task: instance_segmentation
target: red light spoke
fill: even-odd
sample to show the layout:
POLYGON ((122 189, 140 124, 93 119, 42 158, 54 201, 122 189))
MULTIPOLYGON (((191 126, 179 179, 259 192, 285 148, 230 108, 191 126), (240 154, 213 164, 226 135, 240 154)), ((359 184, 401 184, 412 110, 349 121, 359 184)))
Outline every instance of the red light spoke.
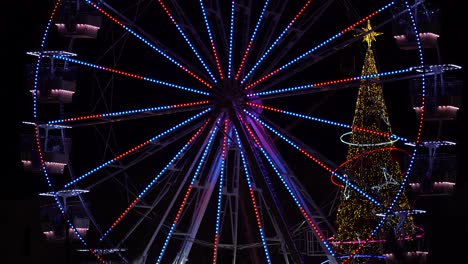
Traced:
MULTIPOLYGON (((391 138, 392 134, 385 132, 378 131, 365 128, 359 127, 352 125, 347 127, 351 128, 353 130, 359 131, 384 137, 391 138)), ((298 116, 298 113, 297 115, 291 112, 276 108, 263 105, 250 102, 246 102, 247 105, 275 112, 279 113, 294 114, 294 116, 298 116)), ((306 115, 302 115, 300 116, 304 116, 306 115)), ((341 126, 345 126, 344 124, 341 126)))
POLYGON ((316 235, 320 238, 321 241, 326 241, 326 239, 322 234, 320 230, 317 226, 313 221, 312 219, 307 213, 302 206, 299 208, 301 212, 305 218, 306 220, 314 231, 316 235))
POLYGON ((260 104, 256 104, 251 102, 247 102, 246 104, 251 106, 263 109, 272 111, 280 113, 284 113, 284 110, 283 110, 276 108, 271 107, 262 105, 260 104))
POLYGON ((221 80, 225 79, 224 78, 223 72, 222 71, 222 67, 221 67, 218 55, 214 42, 215 41, 211 41, 211 45, 216 64, 220 77, 221 80))
POLYGON ((213 261, 213 262, 211 263, 216 264, 217 256, 218 239, 218 234, 215 234, 214 242, 214 246, 213 261))
POLYGON ((110 227, 110 229, 114 229, 117 224, 120 223, 120 222, 128 213, 136 204, 139 200, 139 198, 138 197, 133 200, 133 201, 124 211, 114 222, 110 227))
POLYGON ((162 7, 163 9, 169 17, 173 24, 176 25, 177 25, 176 21, 175 20, 170 12, 166 6, 163 2, 162 0, 158 0, 158 1, 162 7))
POLYGON ((249 53, 251 47, 253 43, 252 41, 249 41, 248 45, 244 53, 240 64, 235 77, 235 80, 238 80, 240 73, 245 63, 247 57, 249 53))
MULTIPOLYGON (((135 113, 137 110, 127 110, 125 111, 108 113, 104 114, 98 114, 83 116, 67 118, 57 121, 50 121, 53 123, 66 123, 70 122, 87 120, 100 118, 104 117, 117 116, 135 113)), ((170 105, 166 107, 164 106, 152 108, 147 108, 142 110, 152 111, 163 110, 179 108, 196 106, 199 105, 207 104, 211 101, 207 100, 203 100, 205 101, 201 101, 186 103, 176 104, 170 105)), ((139 112, 143 112, 139 110, 138 111, 139 112)))
MULTIPOLYGON (((315 232, 319 237, 322 241, 325 241, 326 239, 322 234, 321 232, 312 219, 308 214, 303 208, 302 206, 299 206, 299 209, 309 224, 314 230, 315 232)), ((258 139, 250 128, 249 126, 245 125, 246 128, 248 132, 249 133, 256 144, 261 147, 260 143, 258 139)), ((241 116, 240 119, 242 119, 241 116)))
POLYGON ((351 129, 354 130, 365 132, 367 133, 376 135, 386 137, 390 137, 391 135, 390 133, 377 131, 360 127, 358 127, 353 125, 352 124, 351 129))
POLYGON ((206 86, 211 89, 213 88, 212 85, 211 85, 202 79, 197 75, 191 71, 189 70, 185 67, 181 65, 180 64, 180 68, 186 72, 200 82, 206 86))
POLYGON ((379 13, 378 11, 374 11, 374 12, 368 15, 356 22, 351 25, 340 32, 342 34, 343 34, 353 29, 358 25, 368 20, 372 17, 379 13))
POLYGON ((102 258, 98 253, 93 250, 95 249, 90 248, 89 250, 92 255, 97 258, 100 263, 105 263, 107 262, 103 259, 102 258))
MULTIPOLYGON (((140 193, 124 211, 124 212, 119 215, 119 216, 102 236, 100 239, 101 240, 111 232, 120 222, 128 213, 137 203, 151 185, 154 184, 155 180, 154 178, 153 181, 149 184, 145 190, 140 193)), ((197 131, 189 140, 185 145, 185 147, 186 147, 191 144, 196 137, 201 133, 201 131, 205 128, 209 121, 209 118, 197 131)), ((189 186, 189 191, 188 189, 185 199, 184 197, 184 202, 190 191, 191 190, 191 186, 189 186)), ((179 211, 181 210, 180 208, 179 211)))
POLYGON ((251 88, 264 81, 272 76, 276 74, 281 70, 279 69, 277 69, 268 74, 262 77, 256 81, 245 87, 244 90, 247 90, 251 88))
POLYGON ((260 218, 257 206, 255 197, 253 191, 252 187, 250 187, 249 190, 252 203, 255 213, 255 215, 258 227, 261 229, 262 228, 262 224, 260 218))
POLYGON ((331 172, 332 172, 331 168, 330 168, 327 166, 322 162, 312 155, 307 152, 301 148, 299 148, 297 149, 307 157, 315 162, 320 166, 326 170, 326 171, 331 172))
POLYGON ((331 85, 343 83, 348 82, 354 81, 358 79, 359 78, 351 77, 353 78, 348 78, 336 80, 329 81, 313 84, 314 87, 317 87, 331 85))
POLYGON ((179 63, 177 62, 166 54, 148 42, 131 30, 121 22, 105 11, 93 2, 89 1, 88 3, 95 8, 105 16, 112 21, 118 25, 131 33, 135 36, 142 40, 148 45, 152 48, 154 49, 164 57, 166 58, 193 77, 212 90, 212 86, 205 81, 197 75, 179 63))
POLYGON ((186 203, 189 195, 193 187, 194 186, 190 185, 189 186, 181 204, 174 219, 173 223, 176 224, 178 221, 182 211, 185 206, 186 203))
MULTIPOLYGON (((244 89, 247 90, 255 86, 276 74, 280 71, 285 68, 287 64, 288 66, 294 62, 295 64, 298 60, 294 60, 282 66, 267 74, 262 77, 261 78, 246 86, 244 89)), ((353 29, 358 25, 368 20, 372 17, 378 14, 381 11, 375 11, 354 23, 349 26, 340 32, 339 34, 342 35, 347 32, 353 29)), ((301 8, 301 12, 303 11, 301 8)), ((306 7, 305 5, 304 8, 306 7)))
POLYGON ((95 8, 105 16, 112 21, 120 26, 125 28, 125 25, 108 13, 94 3, 90 1, 88 1, 89 4, 95 8))

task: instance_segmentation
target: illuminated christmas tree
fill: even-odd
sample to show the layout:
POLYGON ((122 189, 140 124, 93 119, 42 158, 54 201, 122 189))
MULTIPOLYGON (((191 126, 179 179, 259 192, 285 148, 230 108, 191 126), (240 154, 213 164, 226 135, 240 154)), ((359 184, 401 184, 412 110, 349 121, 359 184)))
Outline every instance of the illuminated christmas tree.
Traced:
POLYGON ((368 78, 362 78, 358 91, 352 131, 345 135, 349 146, 345 163, 341 166, 350 182, 382 204, 376 204, 344 183, 340 195, 340 202, 336 217, 337 236, 334 240, 336 253, 346 257, 353 263, 381 263, 385 252, 397 253, 390 246, 401 245, 405 238, 413 234, 414 228, 412 218, 408 213, 410 209, 408 199, 404 193, 400 195, 398 201, 392 208, 381 228, 374 235, 372 233, 396 196, 403 176, 399 161, 396 157, 397 150, 394 146, 394 141, 386 135, 392 135, 391 127, 383 94, 382 86, 377 75, 378 72, 371 44, 375 41, 375 37, 382 34, 372 30, 369 20, 367 26, 363 29, 366 33, 363 40, 367 43, 367 49, 362 70, 362 76, 377 76, 368 78))

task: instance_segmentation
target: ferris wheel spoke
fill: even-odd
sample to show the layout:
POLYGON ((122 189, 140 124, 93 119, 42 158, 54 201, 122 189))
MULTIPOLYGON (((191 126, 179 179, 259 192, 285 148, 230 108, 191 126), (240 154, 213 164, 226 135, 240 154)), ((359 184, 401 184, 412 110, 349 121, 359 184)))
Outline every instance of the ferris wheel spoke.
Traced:
MULTIPOLYGON (((317 156, 322 156, 318 152, 314 152, 314 156, 297 144, 292 141, 263 121, 246 110, 243 111, 266 128, 275 134, 286 142, 294 148, 316 163, 321 167, 330 173, 335 177, 339 179, 347 184, 358 193, 371 202, 378 206, 383 205, 368 193, 372 193, 370 190, 367 192, 363 190, 356 185, 351 182, 345 175, 341 175, 334 171, 333 169, 326 165, 323 161, 327 161, 327 163, 332 164, 329 160, 324 157, 317 158, 317 156)), ((337 167, 336 165, 332 167, 337 167)))
POLYGON ((255 27, 250 37, 249 41, 245 50, 243 53, 241 61, 237 70, 235 74, 235 80, 238 80, 240 76, 242 70, 244 69, 245 63, 250 52, 256 37, 258 30, 259 27, 263 20, 265 16, 265 12, 268 6, 269 2, 269 0, 265 0, 262 10, 257 21, 255 25, 255 27))
POLYGON ((140 193, 127 207, 111 225, 103 235, 99 239, 99 241, 103 241, 121 221, 129 212, 134 207, 159 179, 167 170, 179 157, 179 156, 183 154, 193 142, 201 133, 209 122, 209 120, 207 120, 188 141, 176 154, 164 167, 140 193))
POLYGON ((235 134, 237 143, 240 151, 242 164, 246 180, 247 180, 248 188, 252 204, 255 214, 256 221, 259 232, 260 237, 265 255, 267 263, 271 263, 270 254, 266 242, 265 237, 262 220, 261 220, 254 192, 255 184, 250 174, 250 170, 245 156, 244 150, 242 143, 240 139, 239 132, 235 129, 235 134))
MULTIPOLYGON (((329 0, 324 3, 316 10, 309 16, 305 15, 301 16, 301 23, 293 24, 291 28, 288 33, 288 40, 283 46, 280 51, 275 54, 275 56, 271 57, 268 63, 263 63, 262 70, 261 72, 255 70, 253 73, 258 76, 262 76, 269 72, 273 70, 285 56, 295 48, 298 42, 303 38, 304 32, 308 31, 331 5, 335 0, 329 0)), ((243 82, 246 83, 254 76, 251 75, 243 82)), ((285 76, 284 79, 288 79, 285 76)))
MULTIPOLYGON (((194 183, 192 192, 197 190, 197 194, 192 195, 191 201, 189 203, 195 202, 188 229, 184 232, 178 232, 178 238, 174 238, 174 240, 178 240, 183 237, 183 242, 179 249, 178 253, 172 262, 177 263, 188 258, 194 243, 201 243, 207 245, 208 242, 197 241, 196 237, 199 231, 200 226, 208 208, 210 201, 214 195, 216 184, 219 180, 221 185, 221 178, 224 172, 223 163, 225 164, 225 159, 223 162, 223 152, 227 147, 223 145, 224 139, 226 136, 227 126, 229 122, 227 117, 224 117, 224 128, 219 126, 220 123, 217 124, 219 131, 223 130, 223 137, 219 141, 220 144, 214 152, 213 159, 209 166, 203 166, 206 172, 199 171, 197 174, 201 176, 202 174, 206 175, 204 179, 199 179, 196 184, 194 183)), ((215 241, 212 245, 214 249, 213 256, 217 251, 219 244, 215 241)), ((184 218, 184 214, 189 214, 188 210, 184 210, 180 218, 184 218)), ((220 212, 221 208, 219 206, 216 210, 220 212)), ((212 155, 206 152, 205 156, 212 155)), ((218 243, 220 237, 218 235, 218 243)))
POLYGON ((180 34, 188 45, 203 67, 211 78, 214 83, 218 82, 200 55, 188 37, 184 32, 182 28, 178 23, 168 8, 164 3, 162 0, 158 0, 159 3, 171 21, 175 26, 180 34))
POLYGON ((266 74, 254 81, 244 87, 244 90, 248 90, 254 87, 282 71, 286 69, 300 61, 301 61, 309 56, 314 52, 320 48, 324 46, 338 38, 342 36, 346 33, 352 30, 358 25, 366 21, 388 8, 392 6, 395 2, 390 2, 377 10, 362 18, 347 27, 326 40, 305 52, 299 56, 270 72, 266 74))
MULTIPOLYGON (((202 122, 197 122, 199 123, 195 123, 189 127, 175 131, 171 133, 171 137, 165 137, 164 140, 160 139, 152 142, 151 146, 148 145, 147 148, 141 148, 134 152, 136 157, 123 165, 122 160, 119 160, 120 163, 115 165, 108 165, 107 168, 111 168, 115 170, 111 171, 106 176, 96 180, 83 188, 90 190, 107 181, 110 179, 116 179, 117 176, 134 167, 138 165, 145 160, 149 158, 166 149, 170 144, 175 142, 186 136, 190 133, 199 128, 202 122)), ((127 159, 131 159, 131 155, 127 155, 127 159)), ((130 191, 130 194, 136 196, 134 192, 130 191)), ((120 182, 119 183, 124 187, 124 183, 120 182)))
MULTIPOLYGON (((297 206, 301 214, 305 219, 320 242, 323 247, 324 251, 334 255, 333 251, 327 243, 327 239, 321 232, 322 228, 319 228, 318 223, 315 219, 315 217, 323 218, 322 214, 316 205, 312 201, 312 205, 316 211, 316 212, 313 216, 311 212, 297 188, 299 186, 294 186, 292 181, 285 175, 281 175, 277 167, 273 162, 272 157, 274 156, 278 162, 279 157, 274 154, 273 146, 267 142, 262 134, 263 129, 259 128, 257 124, 251 123, 252 129, 248 126, 241 116, 239 116, 247 133, 252 141, 251 146, 255 146, 255 150, 260 151, 266 159, 297 206), (270 155, 266 153, 270 151, 270 155), (253 128, 256 132, 256 133, 252 130, 253 128)), ((280 215, 285 215, 281 211, 281 204, 275 197, 275 207, 280 211, 280 215)), ((294 245, 290 245, 291 250, 295 251, 297 256, 300 256, 294 245)), ((263 176, 266 182, 271 182, 268 178, 266 171, 263 176)), ((260 159, 259 154, 257 163, 259 164, 263 163, 260 159)), ((292 238, 288 236, 287 238, 292 244, 292 238)), ((272 190, 272 196, 276 196, 272 190)), ((283 169, 285 169, 283 165, 283 169)), ((299 261, 299 257, 297 261, 299 261)))
POLYGON ((130 120, 164 115, 168 115, 182 112, 186 112, 203 109, 207 109, 210 108, 206 106, 210 101, 206 100, 204 101, 200 101, 162 106, 160 106, 129 110, 114 112, 72 117, 61 119, 48 121, 43 124, 39 124, 39 127, 56 127, 61 126, 71 128, 85 126, 91 126, 99 124, 105 124, 130 120))
MULTIPOLYGON (((157 234, 159 233, 160 229, 166 221, 169 214, 174 205, 180 196, 183 188, 189 179, 194 170, 196 165, 195 161, 200 159, 202 155, 202 150, 208 143, 207 139, 199 151, 196 151, 196 155, 193 159, 187 158, 182 160, 182 156, 176 161, 173 163, 174 167, 184 167, 188 168, 182 177, 176 169, 170 176, 166 176, 166 183, 161 187, 153 201, 142 214, 142 218, 141 216, 128 231, 125 235, 123 235, 116 247, 118 248, 124 244, 127 240, 149 216, 162 201, 165 196, 169 195, 172 197, 171 201, 167 207, 168 208, 161 217, 152 237, 147 242, 148 247, 152 245, 157 234), (177 178, 183 178, 180 182, 176 182, 177 178), (178 186, 176 191, 174 193, 175 186, 178 186)), ((195 125, 193 129, 201 127, 199 125, 195 125)), ((143 255, 147 255, 144 251, 143 255)), ((185 135, 189 133, 184 133, 185 135)))
POLYGON ((44 125, 40 126, 63 126, 75 128, 75 127, 90 126, 120 122, 131 120, 161 116, 165 116, 180 113, 191 112, 197 110, 205 110, 211 108, 207 104, 211 101, 198 101, 188 103, 176 104, 164 106, 150 107, 139 109, 135 109, 108 113, 87 115, 85 116, 71 117, 63 119, 49 121, 44 125))
MULTIPOLYGON (((157 196, 147 210, 143 215, 129 230, 123 237, 120 241, 117 247, 120 247, 133 233, 143 221, 150 214, 161 201, 166 194, 173 196, 168 206, 165 206, 167 209, 158 222, 158 225, 152 235, 150 239, 147 241, 146 246, 142 254, 142 258, 146 259, 148 252, 160 230, 166 221, 169 214, 174 205, 179 198, 182 190, 192 174, 197 163, 193 162, 201 158, 203 150, 206 146, 208 144, 208 140, 205 139, 203 145, 200 149, 200 151, 196 151, 196 156, 192 159, 185 159, 183 164, 179 166, 187 166, 188 170, 184 174, 183 178, 179 183, 174 180, 180 176, 176 172, 170 177, 175 178, 171 183, 171 179, 168 179, 167 183, 162 187, 157 196), (176 192, 170 191, 172 190, 174 190, 169 186, 178 186, 176 192)), ((178 162, 182 161, 181 157, 179 157, 178 162)))
POLYGON ((70 182, 65 184, 64 188, 70 187, 71 185, 75 184, 93 174, 100 170, 121 159, 125 157, 143 147, 155 141, 161 137, 166 135, 173 131, 178 129, 182 127, 188 123, 196 119, 210 111, 212 109, 207 109, 176 125, 167 130, 148 140, 136 146, 117 156, 112 159, 105 162, 82 175, 76 178, 70 182))
POLYGON ((233 74, 232 58, 233 54, 234 33, 234 29, 235 25, 234 26, 235 16, 235 1, 233 0, 231 2, 230 22, 229 25, 229 39, 228 58, 228 64, 227 71, 228 79, 231 79, 233 74))
POLYGON ((272 50, 282 39, 292 26, 303 13, 312 1, 311 0, 307 0, 306 2, 298 12, 283 30, 280 34, 275 40, 269 47, 266 51, 259 59, 242 79, 241 81, 242 85, 247 79, 255 70, 266 57, 272 50))
POLYGON ((297 86, 272 89, 264 92, 265 89, 258 89, 263 91, 251 93, 246 96, 250 97, 259 97, 262 99, 268 99, 306 94, 340 90, 341 89, 357 87, 360 83, 362 81, 369 79, 376 83, 383 83, 415 78, 421 76, 419 73, 414 73, 417 70, 413 66, 408 68, 400 69, 391 71, 381 72, 369 75, 364 75, 320 82, 311 84, 306 84, 297 86), (388 77, 383 80, 382 77, 388 77), (408 75, 412 72, 415 74, 408 75))
MULTIPOLYGON (((249 134, 254 141, 256 146, 260 151, 266 159, 290 195, 291 197, 298 207, 301 213, 314 231, 321 242, 325 244, 328 252, 332 253, 331 249, 326 242, 326 237, 321 233, 320 229, 315 221, 311 217, 310 210, 306 209, 306 204, 300 194, 295 187, 288 177, 286 177, 280 173, 277 163, 276 166, 273 160, 273 157, 276 156, 272 151, 270 146, 265 146, 262 144, 261 137, 255 133, 247 126, 245 126, 249 134)), ((257 132, 261 129, 256 128, 257 132)), ((274 159, 278 160, 278 156, 274 159)))
POLYGON ((175 216, 169 231, 165 239, 156 263, 160 263, 161 262, 165 252, 168 244, 179 221, 180 217, 192 190, 199 174, 203 164, 207 155, 211 149, 211 145, 214 137, 217 133, 218 127, 220 119, 218 119, 215 123, 211 129, 209 138, 208 143, 205 147, 203 154, 199 162, 196 170, 193 175, 188 187, 181 204, 180 205, 175 216))
MULTIPOLYGON (((212 57, 211 45, 205 41, 200 37, 200 29, 194 23, 186 13, 184 9, 181 5, 180 1, 174 0, 170 0, 171 5, 170 6, 170 10, 173 10, 172 15, 176 18, 179 25, 183 30, 191 41, 192 41, 194 45, 198 50, 201 58, 205 59, 205 62, 209 62, 209 69, 213 69, 213 64, 216 69, 216 65, 213 56, 212 57)), ((215 83, 218 83, 218 78, 214 77, 216 81, 215 83)))
MULTIPOLYGON (((354 28, 355 31, 361 32, 342 42, 338 42, 333 45, 322 46, 327 49, 321 49, 315 53, 307 55, 304 59, 308 59, 308 63, 298 64, 294 63, 294 70, 286 71, 281 75, 275 78, 275 84, 291 78, 292 76, 317 63, 335 54, 344 48, 364 38, 369 34, 389 23, 396 17, 400 16, 405 13, 402 12, 374 26, 370 32, 362 32, 362 29, 354 28)), ((384 83, 386 82, 417 78, 423 76, 423 74, 417 72, 419 67, 409 67, 404 69, 382 72, 371 75, 367 75, 352 77, 350 78, 358 79, 366 79, 378 77, 385 77, 389 75, 393 77, 388 79, 375 81, 384 83), (414 72, 411 75, 407 74, 403 76, 399 74, 414 72)), ((340 89, 350 87, 356 87, 347 81, 349 78, 345 78, 343 79, 335 80, 335 82, 339 83, 337 87, 331 89, 340 89)), ((264 84, 262 87, 257 89, 258 93, 266 90, 270 91, 271 87, 275 86, 272 81, 264 84)), ((326 85, 321 87, 317 91, 321 91, 330 90, 330 86, 327 88, 327 83, 332 81, 322 82, 319 84, 326 85)), ((425 74, 427 77, 434 74, 430 72, 425 74)), ((327 42, 322 44, 328 44, 327 42)))
MULTIPOLYGON (((86 4, 87 3, 99 11, 103 15, 110 20, 134 36, 155 51, 165 58, 173 64, 187 73, 201 83, 212 90, 212 85, 207 82, 197 74, 188 68, 178 60, 172 56, 168 54, 168 51, 164 51, 160 48, 156 47, 154 43, 158 42, 153 39, 150 41, 147 39, 150 38, 147 34, 143 34, 147 36, 144 37, 137 33, 125 24, 129 24, 136 29, 138 27, 132 23, 121 14, 118 16, 123 17, 126 22, 122 22, 104 10, 97 4, 90 0, 86 0, 86 4)), ((113 9, 105 3, 103 4, 110 9, 113 9)), ((161 43, 157 43, 158 46, 163 46, 161 43)), ((139 32, 144 30, 138 29, 139 32)), ((114 10, 114 12, 118 12, 114 10)), ((163 49, 167 50, 166 48, 163 49)))
POLYGON ((78 60, 69 58, 67 57, 54 55, 53 58, 62 60, 78 64, 97 69, 128 77, 153 83, 173 88, 187 91, 200 94, 206 95, 210 95, 210 93, 191 88, 186 87, 171 83, 135 74, 119 70, 98 65, 78 60))
POLYGON ((360 131, 371 134, 380 136, 386 138, 390 140, 395 140, 408 141, 408 139, 392 134, 375 130, 367 129, 367 128, 350 125, 337 122, 323 119, 306 115, 288 111, 272 107, 257 104, 248 102, 247 105, 254 107, 259 108, 270 111, 283 114, 297 117, 318 122, 323 123, 329 125, 345 128, 352 130, 360 131))
POLYGON ((220 220, 222 203, 223 203, 222 199, 225 169, 225 164, 227 152, 228 138, 228 131, 229 119, 226 118, 224 121, 224 127, 222 145, 221 162, 218 191, 216 212, 215 231, 213 246, 213 263, 216 263, 218 254, 218 248, 220 236, 220 220))
POLYGON ((223 80, 224 76, 218 52, 212 33, 209 20, 208 19, 203 1, 204 0, 199 0, 201 10, 205 25, 208 34, 211 47, 216 64, 216 65, 220 79, 223 80))

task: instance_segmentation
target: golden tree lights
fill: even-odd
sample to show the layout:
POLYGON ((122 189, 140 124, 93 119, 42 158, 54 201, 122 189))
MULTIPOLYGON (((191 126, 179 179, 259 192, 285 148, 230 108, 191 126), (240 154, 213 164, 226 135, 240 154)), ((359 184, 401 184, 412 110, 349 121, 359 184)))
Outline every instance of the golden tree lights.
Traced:
MULTIPOLYGON (((392 214, 388 216, 385 224, 374 236, 370 237, 371 233, 382 218, 378 213, 384 213, 395 198, 403 177, 403 172, 398 161, 394 156, 393 142, 390 138, 356 129, 352 129, 347 141, 349 145, 346 158, 348 162, 342 168, 346 173, 348 180, 380 202, 380 207, 369 200, 343 183, 340 195, 340 202, 336 217, 337 237, 333 239, 336 252, 344 256, 354 255, 353 263, 360 263, 378 261, 378 257, 385 253, 385 244, 402 242, 413 233, 414 226, 411 215, 405 214, 396 214, 397 211, 407 212, 410 208, 408 200, 404 192, 400 197, 397 203, 393 208, 392 214), (395 241, 388 241, 391 236, 395 241)), ((359 87, 353 123, 353 127, 364 128, 369 130, 391 134, 391 127, 383 95, 382 85, 378 81, 378 77, 362 79, 359 87)), ((362 77, 378 73, 371 44, 380 33, 373 31, 369 21, 364 29, 366 34, 362 40, 367 43, 367 49, 362 70, 362 77)))

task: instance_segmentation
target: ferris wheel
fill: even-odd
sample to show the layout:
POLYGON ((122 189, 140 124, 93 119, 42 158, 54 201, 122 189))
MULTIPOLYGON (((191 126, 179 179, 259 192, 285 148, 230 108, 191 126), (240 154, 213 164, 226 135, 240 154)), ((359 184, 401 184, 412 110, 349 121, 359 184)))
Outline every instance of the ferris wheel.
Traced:
POLYGON ((394 36, 395 26, 407 17, 406 30, 418 33, 416 9, 423 1, 361 1, 357 4, 345 1, 255 1, 243 0, 221 1, 209 0, 191 1, 155 0, 123 1, 59 0, 51 4, 51 12, 37 50, 28 53, 37 58, 31 69, 32 120, 26 123, 32 130, 34 151, 26 165, 43 175, 45 186, 41 196, 53 204, 43 218, 55 224, 44 234, 75 241, 75 255, 101 263, 260 263, 347 262, 359 255, 360 249, 343 253, 334 247, 340 243, 335 224, 338 200, 351 194, 378 210, 382 217, 376 222, 359 221, 374 235, 384 226, 403 193, 416 149, 410 142, 418 142, 423 127, 414 112, 406 82, 414 77, 420 79, 417 100, 424 106, 424 77, 429 74, 424 67, 422 47, 431 36, 416 34, 404 43, 412 42, 418 52, 410 56, 401 49, 394 36), (356 174, 356 160, 369 154, 361 154, 349 159, 345 154, 349 146, 368 147, 369 143, 352 143, 352 130, 378 137, 381 143, 371 143, 387 151, 390 145, 404 149, 406 160, 399 180, 382 169, 383 184, 368 183, 356 174), (392 126, 392 134, 353 124, 358 88, 366 82, 378 83, 384 90, 388 113, 382 122, 392 126), (371 41, 378 71, 366 75, 361 72, 371 41), (384 195, 379 192, 384 184, 395 186, 393 193, 384 195), (354 164, 351 169, 342 164, 354 164))

